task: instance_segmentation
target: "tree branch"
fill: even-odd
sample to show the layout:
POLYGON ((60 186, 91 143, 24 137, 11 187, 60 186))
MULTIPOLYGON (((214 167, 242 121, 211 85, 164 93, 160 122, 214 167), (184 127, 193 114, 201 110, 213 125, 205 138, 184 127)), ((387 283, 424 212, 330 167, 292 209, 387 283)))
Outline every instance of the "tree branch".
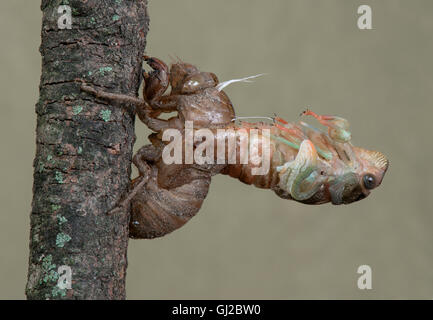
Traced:
POLYGON ((42 57, 42 73, 40 85, 40 98, 36 105, 37 121, 36 156, 34 162, 34 176, 28 280, 26 291, 27 299, 125 299, 126 258, 128 239, 128 216, 124 213, 107 216, 106 212, 113 208, 128 188, 134 136, 134 117, 131 111, 110 105, 80 90, 81 83, 74 81, 79 78, 92 85, 105 88, 112 92, 130 94, 138 91, 142 61, 148 27, 147 0, 117 0, 42 0, 41 8, 43 12, 41 53, 42 57), (69 5, 72 15, 72 29, 59 29, 58 20, 61 15, 58 11, 59 5, 69 5), (70 267, 72 271, 72 289, 58 287, 58 283, 62 276, 60 266, 70 267))

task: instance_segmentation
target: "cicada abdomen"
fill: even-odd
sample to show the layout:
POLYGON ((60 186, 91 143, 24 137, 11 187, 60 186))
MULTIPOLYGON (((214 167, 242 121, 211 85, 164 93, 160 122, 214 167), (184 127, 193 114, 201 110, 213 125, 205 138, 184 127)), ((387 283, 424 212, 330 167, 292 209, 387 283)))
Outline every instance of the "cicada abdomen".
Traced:
POLYGON ((220 172, 240 180, 243 183, 266 189, 272 189, 279 183, 279 175, 276 168, 283 163, 293 160, 297 153, 296 149, 280 141, 280 130, 272 124, 262 123, 251 123, 243 122, 238 125, 234 125, 227 127, 225 131, 217 132, 216 135, 219 145, 224 141, 226 161, 226 167, 220 172))
MULTIPOLYGON (((193 179, 189 182, 173 188, 163 188, 158 184, 157 177, 158 169, 156 165, 152 165, 151 169, 151 173, 145 188, 140 192, 136 194, 131 206, 130 235, 131 238, 143 238, 147 239, 160 237, 173 231, 181 227, 193 217, 199 211, 204 200, 208 192, 211 179, 209 175, 201 175, 193 179)), ((137 183, 133 181, 132 186, 137 183)))

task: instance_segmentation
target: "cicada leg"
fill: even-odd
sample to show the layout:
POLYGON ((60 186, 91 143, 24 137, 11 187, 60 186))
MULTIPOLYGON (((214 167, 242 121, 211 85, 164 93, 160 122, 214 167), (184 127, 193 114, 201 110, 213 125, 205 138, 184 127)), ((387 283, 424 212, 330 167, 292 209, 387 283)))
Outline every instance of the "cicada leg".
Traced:
POLYGON ((123 94, 113 93, 104 91, 90 86, 82 81, 81 90, 93 95, 96 97, 107 101, 124 105, 131 105, 135 107, 140 106, 147 105, 146 101, 139 98, 123 94))
POLYGON ((143 75, 145 83, 144 92, 143 90, 144 97, 151 105, 153 101, 158 100, 165 92, 169 85, 169 69, 167 65, 162 61, 154 57, 145 56, 143 57, 146 62, 153 70, 153 71, 149 73, 143 72, 143 75))
POLYGON ((152 145, 145 145, 137 151, 133 158, 133 163, 137 168, 139 172, 139 176, 133 180, 132 184, 132 188, 126 195, 108 214, 112 214, 126 210, 134 197, 146 185, 150 177, 151 168, 152 162, 156 160, 160 155, 160 153, 157 148, 152 145))
POLYGON ((349 126, 349 122, 345 119, 340 117, 334 116, 322 115, 318 115, 310 110, 306 109, 301 115, 308 115, 312 116, 318 120, 321 124, 329 128, 328 131, 330 138, 338 142, 344 143, 351 140, 351 134, 349 130, 348 131, 349 126))
POLYGON ((291 197, 296 200, 301 201, 308 199, 315 194, 323 183, 325 179, 318 170, 318 155, 313 143, 309 140, 304 140, 301 144, 296 158, 292 161, 288 162, 281 166, 277 167, 277 171, 280 172, 280 176, 279 187, 284 190, 290 193, 291 197))
POLYGON ((123 106, 132 106, 134 111, 138 116, 143 123, 147 125, 150 129, 157 132, 169 127, 169 123, 165 120, 156 118, 158 114, 155 114, 148 102, 142 99, 135 97, 123 94, 112 93, 101 90, 88 85, 83 82, 81 86, 81 90, 88 93, 93 95, 96 97, 115 104, 123 106))

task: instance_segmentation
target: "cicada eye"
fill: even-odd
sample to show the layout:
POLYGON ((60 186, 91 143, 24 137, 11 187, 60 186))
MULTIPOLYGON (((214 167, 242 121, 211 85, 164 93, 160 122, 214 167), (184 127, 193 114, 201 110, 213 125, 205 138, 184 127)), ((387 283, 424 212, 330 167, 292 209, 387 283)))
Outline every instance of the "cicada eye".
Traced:
POLYGON ((363 176, 363 183, 365 188, 368 189, 373 189, 376 185, 376 181, 374 176, 370 174, 367 174, 363 176))

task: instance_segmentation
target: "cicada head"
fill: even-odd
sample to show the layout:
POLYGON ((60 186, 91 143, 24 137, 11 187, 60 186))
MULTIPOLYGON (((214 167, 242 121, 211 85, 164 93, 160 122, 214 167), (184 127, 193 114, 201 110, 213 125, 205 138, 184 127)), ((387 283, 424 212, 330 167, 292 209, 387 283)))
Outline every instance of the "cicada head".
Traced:
POLYGON ((352 147, 354 159, 352 159, 352 164, 342 174, 334 176, 328 185, 328 189, 331 200, 333 204, 347 204, 364 199, 369 195, 371 191, 380 185, 389 166, 389 160, 381 153, 376 151, 372 151, 356 147, 352 147))

